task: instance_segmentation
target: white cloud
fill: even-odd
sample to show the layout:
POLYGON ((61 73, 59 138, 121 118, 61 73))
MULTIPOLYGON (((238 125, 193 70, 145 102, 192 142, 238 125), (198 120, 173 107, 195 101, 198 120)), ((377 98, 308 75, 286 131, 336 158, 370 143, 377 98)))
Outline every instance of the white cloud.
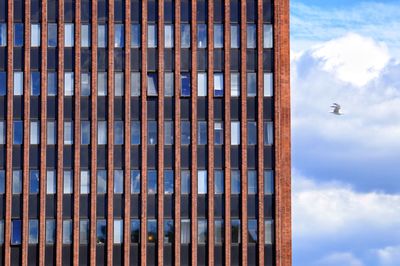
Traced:
POLYGON ((398 266, 400 262, 400 245, 398 246, 390 246, 377 250, 376 252, 378 256, 379 260, 379 265, 382 266, 398 266))
POLYGON ((356 258, 353 254, 349 253, 344 252, 346 253, 335 253, 328 255, 321 259, 316 263, 315 262, 315 266, 340 266, 338 265, 347 266, 363 266, 364 264, 357 258, 356 258))

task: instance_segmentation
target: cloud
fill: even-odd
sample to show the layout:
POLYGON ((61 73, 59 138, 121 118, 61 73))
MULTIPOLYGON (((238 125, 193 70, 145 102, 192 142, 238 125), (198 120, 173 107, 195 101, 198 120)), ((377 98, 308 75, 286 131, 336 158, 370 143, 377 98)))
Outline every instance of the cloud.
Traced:
POLYGON ((353 266, 363 266, 364 264, 352 254, 350 253, 333 253, 319 260, 315 265, 316 266, 336 266, 340 265, 353 266))
POLYGON ((398 266, 400 261, 400 245, 398 246, 390 246, 380 249, 376 251, 379 258, 379 265, 382 266, 398 266))

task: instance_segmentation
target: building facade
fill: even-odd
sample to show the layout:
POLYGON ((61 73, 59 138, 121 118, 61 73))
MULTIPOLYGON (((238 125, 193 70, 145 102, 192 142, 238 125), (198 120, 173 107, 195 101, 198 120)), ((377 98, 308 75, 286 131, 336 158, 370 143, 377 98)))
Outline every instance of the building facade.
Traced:
POLYGON ((289 38, 289 0, 0 0, 0 260, 7 265, 291 265, 290 145, 289 38))

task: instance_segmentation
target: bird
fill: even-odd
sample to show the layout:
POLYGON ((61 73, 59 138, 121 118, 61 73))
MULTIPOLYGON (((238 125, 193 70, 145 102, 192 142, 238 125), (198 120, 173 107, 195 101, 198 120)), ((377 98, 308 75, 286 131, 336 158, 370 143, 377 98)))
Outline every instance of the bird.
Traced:
POLYGON ((330 107, 334 109, 332 110, 334 111, 330 112, 336 115, 342 115, 342 113, 340 113, 341 106, 339 104, 335 103, 332 103, 334 104, 330 107))

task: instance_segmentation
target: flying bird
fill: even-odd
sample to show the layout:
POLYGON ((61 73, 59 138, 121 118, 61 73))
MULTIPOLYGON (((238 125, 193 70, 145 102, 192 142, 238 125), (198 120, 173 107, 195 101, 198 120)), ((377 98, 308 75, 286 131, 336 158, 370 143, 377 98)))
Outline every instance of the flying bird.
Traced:
POLYGON ((342 115, 342 113, 340 113, 341 106, 339 104, 335 103, 332 103, 334 104, 330 107, 334 109, 332 110, 334 111, 330 112, 336 115, 342 115))

